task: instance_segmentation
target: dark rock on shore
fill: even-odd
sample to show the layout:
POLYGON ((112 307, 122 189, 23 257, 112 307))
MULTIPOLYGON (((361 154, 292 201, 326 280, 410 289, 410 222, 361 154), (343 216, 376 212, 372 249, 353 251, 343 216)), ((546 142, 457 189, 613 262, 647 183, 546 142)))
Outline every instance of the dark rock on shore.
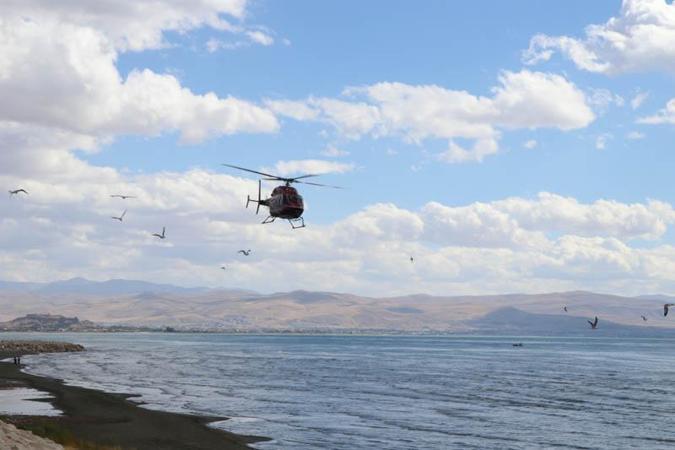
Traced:
POLYGON ((10 341, 4 340, 0 342, 0 357, 31 354, 48 353, 78 352, 86 350, 82 345, 63 342, 41 341, 18 341, 14 340, 10 341))

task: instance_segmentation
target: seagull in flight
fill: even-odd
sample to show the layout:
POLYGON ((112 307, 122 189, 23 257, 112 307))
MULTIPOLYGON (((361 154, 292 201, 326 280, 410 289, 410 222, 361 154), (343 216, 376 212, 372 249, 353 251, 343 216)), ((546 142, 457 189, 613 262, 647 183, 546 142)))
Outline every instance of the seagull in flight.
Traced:
POLYGON ((251 251, 250 249, 246 250, 239 250, 238 253, 240 253, 246 256, 250 256, 249 255, 251 251))
POLYGON ((669 307, 674 306, 675 306, 675 304, 671 304, 667 303, 663 305, 664 311, 664 317, 668 315, 669 309, 669 307))
POLYGON ((21 188, 14 190, 10 190, 8 191, 10 195, 11 196, 16 195, 20 193, 25 193, 23 194, 29 195, 29 194, 25 189, 21 188))
POLYGON ((647 317, 646 317, 643 315, 641 315, 641 317, 643 321, 647 321, 648 320, 647 317))
POLYGON ((117 198, 124 199, 122 200, 137 198, 134 196, 117 194, 113 194, 115 195, 110 195, 111 198, 117 198))
POLYGON ((115 216, 111 216, 112 219, 117 220, 121 222, 122 222, 126 214, 127 210, 125 209, 121 215, 122 216, 117 217, 115 216))
POLYGON ((566 312, 568 312, 567 306, 563 306, 563 310, 566 312))
POLYGON ((166 236, 165 235, 165 228, 164 226, 161 234, 155 233, 152 234, 152 236, 159 237, 157 238, 164 240, 166 236))
POLYGON ((586 321, 591 325, 591 327, 592 329, 596 329, 598 325, 598 318, 596 315, 595 318, 593 322, 592 322, 589 320, 586 321))

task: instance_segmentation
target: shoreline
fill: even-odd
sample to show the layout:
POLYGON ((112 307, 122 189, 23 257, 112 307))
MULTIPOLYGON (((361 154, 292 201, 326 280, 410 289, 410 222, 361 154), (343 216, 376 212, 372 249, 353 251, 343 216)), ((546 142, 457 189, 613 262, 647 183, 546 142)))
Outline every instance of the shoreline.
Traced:
MULTIPOLYGON (((49 401, 62 412, 62 416, 48 417, 7 415, 0 416, 0 420, 54 441, 60 444, 95 449, 173 450, 184 449, 206 450, 217 449, 229 450, 250 449, 249 444, 269 440, 264 437, 239 435, 208 426, 209 423, 229 419, 225 417, 201 416, 150 410, 130 400, 134 395, 113 394, 91 389, 67 385, 61 380, 37 376, 22 372, 21 367, 9 362, 0 362, 0 388, 29 387, 48 393, 54 398, 49 401)), ((10 352, 0 351, 0 359, 29 355, 37 352, 10 352)))

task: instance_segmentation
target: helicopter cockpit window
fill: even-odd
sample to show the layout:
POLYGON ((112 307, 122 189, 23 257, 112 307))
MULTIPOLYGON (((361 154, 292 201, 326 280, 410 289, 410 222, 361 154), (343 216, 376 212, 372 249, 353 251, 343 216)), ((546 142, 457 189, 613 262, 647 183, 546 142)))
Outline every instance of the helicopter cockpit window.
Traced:
POLYGON ((286 194, 284 197, 284 201, 288 203, 298 203, 299 199, 297 194, 286 194))

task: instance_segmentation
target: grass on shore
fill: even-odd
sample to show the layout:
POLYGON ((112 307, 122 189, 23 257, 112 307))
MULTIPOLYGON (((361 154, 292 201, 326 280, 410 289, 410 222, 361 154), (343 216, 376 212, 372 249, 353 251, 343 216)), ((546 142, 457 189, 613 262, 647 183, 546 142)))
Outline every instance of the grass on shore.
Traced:
POLYGON ((38 422, 16 425, 25 430, 30 431, 37 435, 53 441, 61 445, 67 450, 134 450, 132 449, 124 449, 118 446, 107 446, 82 440, 75 437, 73 433, 65 427, 57 423, 46 421, 38 421, 38 422))

